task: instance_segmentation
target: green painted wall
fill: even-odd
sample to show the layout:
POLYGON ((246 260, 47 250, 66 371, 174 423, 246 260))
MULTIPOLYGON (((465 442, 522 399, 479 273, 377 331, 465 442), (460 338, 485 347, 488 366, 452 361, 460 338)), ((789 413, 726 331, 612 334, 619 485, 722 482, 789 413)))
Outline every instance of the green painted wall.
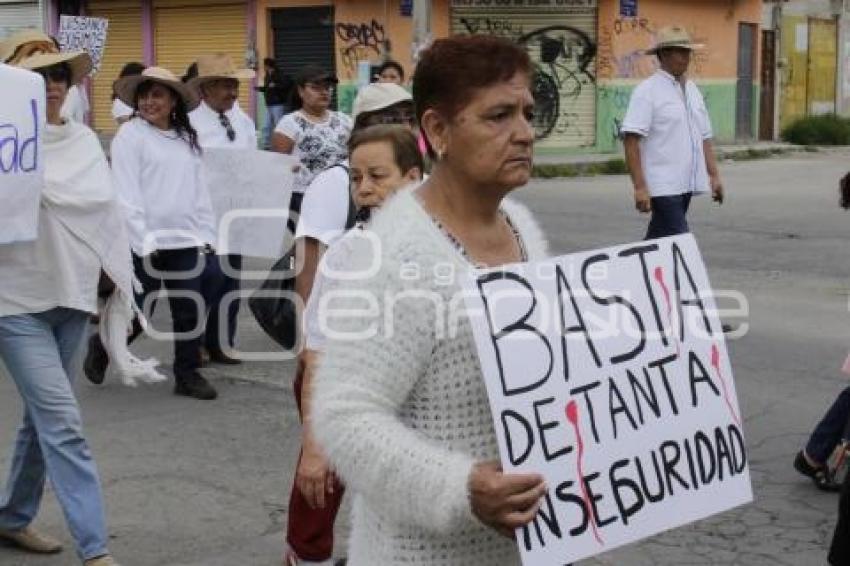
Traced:
POLYGON ((337 88, 337 102, 338 110, 346 113, 350 115, 352 110, 353 102, 358 90, 357 85, 353 83, 340 83, 337 88))
MULTIPOLYGON (((620 149, 618 137, 619 127, 625 114, 631 93, 636 85, 634 84, 600 83, 597 88, 597 140, 596 149, 600 152, 614 152, 620 149)), ((706 101, 715 137, 718 142, 729 142, 735 139, 735 130, 736 86, 734 82, 724 83, 698 83, 697 83, 706 101)), ((754 105, 754 122, 757 122, 757 102, 754 105)), ((754 100, 758 102, 758 91, 756 91, 754 100)), ((758 126, 754 123, 754 134, 758 126)))

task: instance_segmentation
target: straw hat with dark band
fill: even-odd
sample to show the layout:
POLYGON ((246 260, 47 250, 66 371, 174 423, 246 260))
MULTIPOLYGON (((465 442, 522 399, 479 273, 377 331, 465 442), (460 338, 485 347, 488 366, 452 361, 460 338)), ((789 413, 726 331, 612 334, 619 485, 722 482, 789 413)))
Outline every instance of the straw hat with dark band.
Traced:
POLYGON ((10 36, 0 44, 0 60, 14 66, 34 71, 63 63, 67 63, 71 70, 70 85, 76 85, 91 72, 93 65, 90 55, 84 51, 60 52, 51 38, 42 32, 34 29, 27 29, 10 36))
POLYGON ((175 75, 165 68, 157 67, 148 67, 139 75, 125 77, 116 81, 113 89, 121 101, 130 106, 135 108, 135 99, 138 88, 142 83, 149 82, 159 83, 169 88, 177 94, 186 104, 188 111, 195 109, 200 101, 196 93, 179 80, 175 75))
POLYGON ((203 83, 207 81, 223 79, 248 80, 255 78, 256 74, 252 69, 237 69, 230 56, 224 53, 203 54, 196 60, 198 75, 188 83, 191 88, 196 89, 203 83))
POLYGON ((705 44, 697 44, 693 42, 691 37, 687 30, 678 26, 667 26, 658 31, 655 44, 649 49, 644 52, 649 55, 656 54, 661 50, 669 48, 675 48, 691 50, 700 50, 704 48, 705 44))

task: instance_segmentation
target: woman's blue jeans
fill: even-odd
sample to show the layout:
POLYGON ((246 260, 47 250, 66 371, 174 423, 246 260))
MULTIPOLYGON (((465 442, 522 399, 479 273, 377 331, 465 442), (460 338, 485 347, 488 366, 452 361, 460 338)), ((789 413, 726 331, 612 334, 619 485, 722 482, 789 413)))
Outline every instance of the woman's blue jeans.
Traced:
POLYGON ((80 412, 72 387, 74 359, 85 334, 89 314, 66 308, 55 308, 44 312, 0 317, 0 355, 19 392, 24 404, 23 424, 18 433, 9 476, 4 490, 0 495, 0 530, 19 530, 29 525, 37 515, 44 489, 45 477, 49 477, 76 545, 78 554, 83 560, 107 554, 107 535, 101 486, 94 460, 83 434, 80 412))

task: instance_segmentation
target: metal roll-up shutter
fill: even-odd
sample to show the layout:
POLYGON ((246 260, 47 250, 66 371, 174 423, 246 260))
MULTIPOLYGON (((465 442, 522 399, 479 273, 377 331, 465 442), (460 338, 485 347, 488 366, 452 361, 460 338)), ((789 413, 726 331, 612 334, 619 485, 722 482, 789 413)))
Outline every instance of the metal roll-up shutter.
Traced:
MULTIPOLYGON (((334 6, 315 6, 311 7, 277 8, 271 11, 271 22, 273 34, 274 55, 278 66, 284 74, 294 77, 300 68, 306 65, 314 65, 335 73, 336 60, 334 46, 334 6)), ((334 91, 333 107, 336 107, 336 91, 334 91)))
MULTIPOLYGON (((188 67, 200 54, 224 52, 230 55, 235 65, 240 68, 245 67, 245 58, 247 42, 247 8, 244 2, 233 3, 191 2, 184 0, 159 0, 154 3, 154 45, 157 65, 169 69, 178 76, 182 76, 188 67)), ((241 81, 239 97, 242 109, 248 111, 251 81, 241 81)))
POLYGON ((470 0, 453 0, 451 22, 453 34, 491 34, 509 38, 525 46, 535 65, 533 88, 535 99, 535 127, 539 148, 573 148, 594 146, 596 135, 596 85, 597 5, 595 1, 584 2, 582 6, 535 6, 533 0, 513 1, 509 7, 495 6, 468 6, 470 0))
POLYGON ((30 2, 0 2, 0 40, 24 28, 33 28, 42 29, 43 25, 40 7, 37 1, 30 2))
POLYGON ((91 101, 93 125, 97 131, 112 133, 118 129, 111 115, 112 99, 112 86, 124 65, 130 61, 143 62, 142 14, 139 2, 123 2, 111 0, 90 0, 87 6, 87 16, 108 19, 107 36, 100 69, 92 82, 91 101))

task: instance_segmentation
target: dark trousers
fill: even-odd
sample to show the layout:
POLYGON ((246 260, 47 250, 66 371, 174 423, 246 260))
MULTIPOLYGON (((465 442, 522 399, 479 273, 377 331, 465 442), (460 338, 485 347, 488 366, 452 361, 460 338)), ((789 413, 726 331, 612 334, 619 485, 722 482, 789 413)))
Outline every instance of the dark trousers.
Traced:
MULTIPOLYGON (((289 546, 301 560, 320 561, 329 559, 332 555, 334 540, 334 524, 343 498, 344 488, 337 480, 334 485, 333 494, 325 493, 325 507, 321 509, 313 509, 307 502, 298 487, 293 483, 290 496, 286 539, 289 546)), ((295 398, 299 410, 299 414, 303 416, 301 403, 302 395, 303 373, 299 372, 294 383, 295 398)), ((298 465, 300 465, 301 455, 299 455, 298 465)))
MULTIPOLYGON (((197 370, 200 364, 200 340, 203 321, 206 315, 207 305, 216 300, 221 287, 221 272, 215 255, 202 254, 197 247, 171 250, 159 250, 150 255, 147 260, 151 270, 146 265, 146 260, 134 254, 133 258, 135 274, 142 286, 142 292, 135 295, 136 302, 149 320, 157 304, 154 298, 145 310, 146 299, 153 293, 158 293, 164 286, 168 293, 168 300, 172 318, 175 348, 173 371, 176 379, 197 370)), ((131 341, 142 331, 136 323, 131 341)))
POLYGON ((657 197, 650 198, 652 209, 650 222, 645 239, 653 239, 686 233, 690 231, 686 216, 691 201, 692 193, 686 193, 678 195, 657 197))
POLYGON ((845 479, 842 489, 839 502, 838 521, 833 536, 828 558, 829 564, 833 566, 847 566, 850 562, 850 474, 848 474, 845 479))
POLYGON ((810 458, 819 464, 825 464, 837 445, 844 439, 850 439, 850 387, 846 387, 837 397, 813 431, 805 448, 806 452, 810 458))
POLYGON ((240 303, 240 299, 236 294, 240 289, 240 280, 239 273, 242 269, 243 255, 231 254, 218 257, 222 274, 222 283, 219 292, 215 293, 217 300, 210 303, 209 314, 207 321, 205 337, 206 348, 210 351, 223 351, 234 346, 237 327, 237 320, 240 303), (222 302, 226 301, 224 317, 222 315, 222 302))

